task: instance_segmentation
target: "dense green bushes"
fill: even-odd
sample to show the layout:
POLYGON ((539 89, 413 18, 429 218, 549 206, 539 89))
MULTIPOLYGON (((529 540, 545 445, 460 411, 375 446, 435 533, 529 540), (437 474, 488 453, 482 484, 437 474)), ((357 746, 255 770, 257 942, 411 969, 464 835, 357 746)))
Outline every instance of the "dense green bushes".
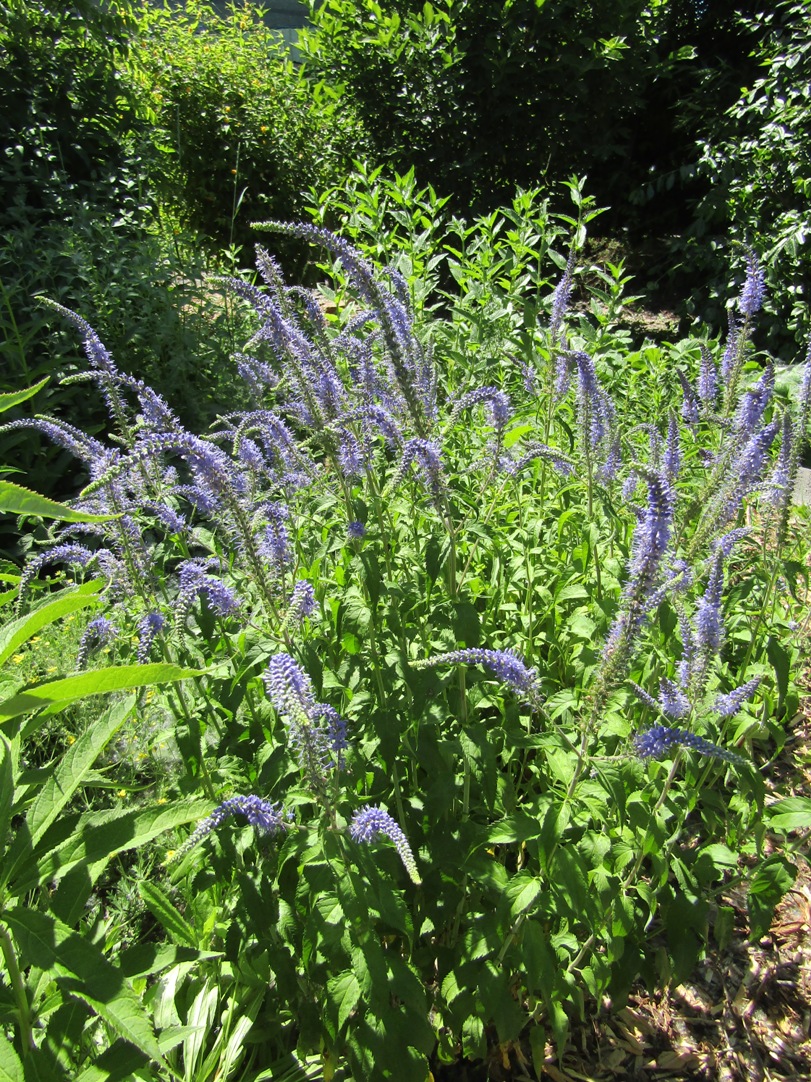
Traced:
MULTIPOLYGON (((222 386, 223 361, 236 344, 232 306, 214 299, 202 283, 206 273, 222 267, 221 244, 249 237, 229 228, 244 190, 243 222, 257 212, 291 216, 300 212, 301 192, 311 184, 326 184, 335 161, 333 132, 341 125, 315 109, 307 89, 272 45, 260 23, 233 15, 203 33, 193 19, 213 18, 204 6, 176 13, 84 1, 47 7, 29 0, 10 0, 0 5, 0 181, 4 196, 0 210, 0 391, 17 389, 47 375, 53 378, 36 403, 93 432, 107 423, 84 388, 59 383, 80 368, 75 346, 39 299, 46 296, 80 312, 100 331, 127 370, 147 379, 167 397, 179 398, 186 423, 205 427, 228 392, 222 386)), ((62 454, 40 444, 36 436, 14 433, 5 438, 2 454, 38 488, 52 494, 62 454)))
POLYGON ((163 192, 185 220, 220 246, 253 244, 254 236, 248 223, 258 217, 296 218, 303 213, 303 193, 310 185, 323 186, 334 181, 348 163, 346 152, 353 129, 346 112, 333 112, 327 102, 318 102, 254 7, 234 6, 221 18, 209 5, 191 0, 181 9, 143 9, 134 57, 156 139, 163 153, 163 192))
POLYGON ((388 156, 405 169, 414 164, 419 178, 454 196, 457 206, 472 201, 488 209, 511 197, 516 185, 535 186, 544 175, 560 179, 575 170, 597 166, 615 169, 631 147, 631 121, 638 112, 651 67, 655 18, 646 12, 644 0, 628 0, 610 5, 586 4, 570 0, 540 5, 531 0, 495 4, 492 0, 454 0, 436 5, 408 0, 382 5, 373 0, 330 0, 310 6, 316 30, 304 39, 308 68, 332 86, 338 85, 364 121, 379 158, 388 156))
POLYGON ((698 202, 685 253, 693 274, 705 268, 714 278, 715 296, 723 296, 721 252, 730 238, 753 246, 763 255, 770 295, 765 329, 770 347, 790 351, 808 335, 808 299, 811 288, 811 257, 807 244, 811 228, 808 210, 811 187, 811 11, 806 3, 789 2, 777 5, 775 9, 744 25, 758 42, 752 53, 759 77, 741 88, 739 97, 726 112, 716 117, 699 146, 698 174, 706 183, 706 192, 698 202))

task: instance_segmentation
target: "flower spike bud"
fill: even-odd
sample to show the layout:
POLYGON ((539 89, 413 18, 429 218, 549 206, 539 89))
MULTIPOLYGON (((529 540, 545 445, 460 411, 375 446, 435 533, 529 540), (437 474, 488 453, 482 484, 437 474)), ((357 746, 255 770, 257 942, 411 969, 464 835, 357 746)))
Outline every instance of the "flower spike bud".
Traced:
POLYGON ((404 832, 391 816, 382 808, 369 805, 358 810, 353 817, 350 827, 350 835, 356 843, 373 843, 381 834, 393 842, 409 876, 416 885, 421 885, 421 880, 414 856, 404 832))

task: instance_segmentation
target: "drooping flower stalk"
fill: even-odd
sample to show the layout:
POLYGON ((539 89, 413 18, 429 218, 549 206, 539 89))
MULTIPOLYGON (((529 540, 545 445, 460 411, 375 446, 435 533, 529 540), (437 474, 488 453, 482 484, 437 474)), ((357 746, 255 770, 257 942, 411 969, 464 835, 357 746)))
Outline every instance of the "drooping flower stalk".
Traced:
POLYGON ((412 850, 402 829, 390 815, 382 808, 369 805, 358 810, 353 817, 349 830, 350 835, 355 842, 363 844, 371 844, 381 836, 385 837, 393 842, 405 869, 412 881, 417 885, 421 885, 421 879, 412 850))
POLYGON ((516 652, 510 649, 498 650, 475 648, 468 648, 444 653, 430 658, 410 661, 411 667, 421 669, 453 664, 480 665, 492 672, 498 679, 509 686, 530 703, 536 704, 540 701, 541 689, 539 677, 536 669, 528 667, 516 652))
POLYGON ((292 814, 285 811, 282 806, 270 802, 256 795, 237 795, 223 801, 213 812, 200 823, 179 849, 169 854, 168 859, 172 863, 178 861, 207 836, 217 829, 228 819, 236 815, 244 816, 251 825, 261 834, 272 836, 285 829, 292 818, 292 814))
POLYGON ((746 759, 686 730, 661 725, 657 725, 633 737, 634 752, 642 759, 659 758, 678 747, 684 747, 705 756, 718 759, 733 765, 742 766, 748 765, 746 759))

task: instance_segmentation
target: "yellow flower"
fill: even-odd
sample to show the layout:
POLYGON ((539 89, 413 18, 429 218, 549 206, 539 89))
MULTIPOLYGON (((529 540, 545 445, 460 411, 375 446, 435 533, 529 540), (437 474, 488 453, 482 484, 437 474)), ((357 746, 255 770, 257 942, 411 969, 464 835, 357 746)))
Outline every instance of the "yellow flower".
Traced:
POLYGON ((117 796, 122 799, 127 797, 128 795, 128 791, 124 789, 121 789, 117 791, 117 796))
POLYGON ((16 654, 12 656, 12 660, 15 664, 19 665, 24 659, 24 654, 16 654))

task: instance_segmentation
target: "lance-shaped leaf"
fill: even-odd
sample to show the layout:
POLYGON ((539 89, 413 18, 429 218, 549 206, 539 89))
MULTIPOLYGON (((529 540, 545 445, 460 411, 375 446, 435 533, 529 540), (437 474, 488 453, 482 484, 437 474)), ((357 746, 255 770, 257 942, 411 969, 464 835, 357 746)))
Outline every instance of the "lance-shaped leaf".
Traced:
POLYGON ((94 580, 75 588, 65 588, 54 598, 47 600, 33 611, 26 615, 8 622, 0 631, 0 664, 4 663, 15 651, 15 650, 43 628, 82 608, 98 604, 99 600, 97 596, 105 584, 102 580, 94 580))
POLYGON ((119 1036, 139 1049, 151 1060, 165 1065, 148 1016, 140 1000, 119 969, 112 965, 95 944, 74 932, 66 925, 48 914, 21 905, 4 912, 3 919, 10 929, 16 941, 20 956, 28 962, 46 972, 51 972, 59 985, 71 995, 81 1000, 119 1036))
POLYGON ((33 386, 14 392, 8 392, 0 394, 0 413, 4 412, 16 405, 21 403, 32 397, 42 389, 48 381, 49 377, 46 377, 33 386))
POLYGON ((111 739, 120 729, 135 706, 135 695, 129 695, 121 702, 109 707, 97 722, 65 752, 58 766, 45 783, 29 809, 26 818, 32 844, 36 845, 53 822, 68 804, 91 770, 96 760, 111 739))
POLYGON ((26 856, 22 847, 30 848, 30 840, 25 829, 19 833, 25 842, 15 843, 8 857, 9 863, 14 857, 14 864, 8 877, 15 896, 20 896, 30 890, 66 876, 72 869, 80 865, 91 867, 116 854, 142 846, 162 834, 179 826, 200 821, 210 810, 211 802, 191 799, 156 807, 136 808, 119 808, 87 812, 58 821, 44 836, 32 856, 26 856))
POLYGON ((185 669, 172 664, 154 663, 143 665, 132 664, 86 671, 73 676, 55 680, 22 690, 0 704, 0 725, 23 714, 48 708, 50 713, 55 713, 71 702, 93 695, 177 681, 204 674, 204 670, 185 669))
POLYGON ((105 522, 120 515, 99 515, 80 512, 24 487, 8 481, 0 481, 0 512, 33 516, 75 523, 84 523, 105 522))

